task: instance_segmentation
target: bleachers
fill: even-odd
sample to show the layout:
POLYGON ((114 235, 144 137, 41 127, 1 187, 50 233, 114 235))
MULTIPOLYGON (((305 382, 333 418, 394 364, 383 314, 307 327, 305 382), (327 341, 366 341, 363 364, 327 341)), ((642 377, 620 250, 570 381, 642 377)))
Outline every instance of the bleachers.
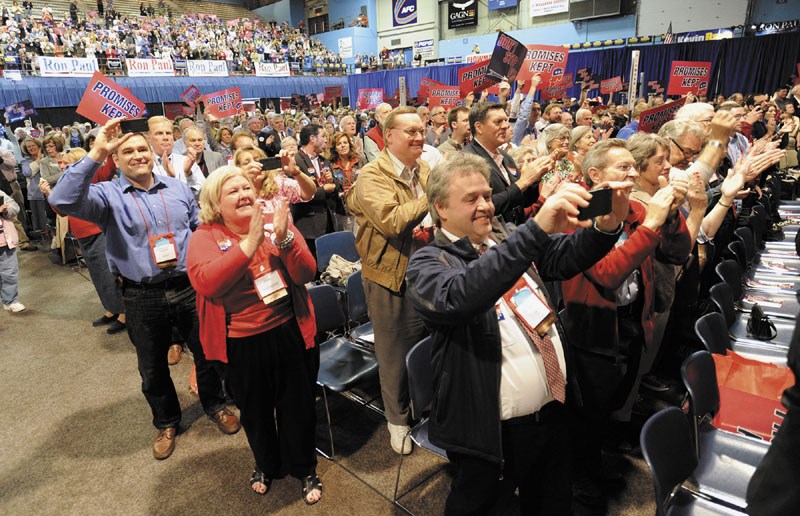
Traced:
MULTIPOLYGON (((197 13, 213 14, 224 20, 228 20, 240 18, 258 18, 253 12, 239 5, 226 4, 213 2, 197 2, 185 0, 165 0, 166 6, 172 10, 174 16, 178 16, 184 13, 192 12, 197 13)), ((41 18, 41 11, 46 2, 53 11, 54 19, 59 20, 64 19, 64 12, 69 13, 70 0, 56 0, 50 1, 32 0, 33 6, 32 14, 35 19, 41 18)), ((114 0, 114 8, 121 14, 133 18, 140 17, 139 7, 142 0, 114 0)), ((96 10, 96 2, 89 0, 78 0, 77 4, 80 18, 84 18, 89 11, 96 10)), ((157 10, 158 0, 150 1, 157 10)), ((146 6, 149 1, 144 1, 146 6)))
POLYGON ((258 18, 253 12, 241 6, 229 4, 210 2, 197 2, 186 0, 171 0, 167 3, 173 4, 173 12, 178 13, 186 13, 191 12, 198 13, 213 14, 224 20, 230 20, 240 18, 258 18))

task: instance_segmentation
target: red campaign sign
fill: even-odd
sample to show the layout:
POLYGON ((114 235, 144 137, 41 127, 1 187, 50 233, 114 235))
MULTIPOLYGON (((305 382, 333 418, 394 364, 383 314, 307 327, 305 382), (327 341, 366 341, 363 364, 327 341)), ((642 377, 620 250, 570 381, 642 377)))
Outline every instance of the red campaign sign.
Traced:
POLYGON ((291 98, 284 97, 280 97, 280 107, 282 111, 287 110, 291 108, 291 98))
POLYGON ((357 97, 357 109, 373 109, 383 102, 383 88, 373 88, 371 89, 359 89, 357 97))
POLYGON ((526 57, 517 76, 517 80, 524 80, 529 82, 536 73, 540 74, 542 80, 540 84, 544 86, 554 85, 551 79, 559 76, 564 75, 568 57, 568 49, 560 46, 540 45, 535 45, 531 44, 526 46, 528 50, 526 57))
POLYGON ((428 93, 429 87, 434 86, 441 86, 446 87, 450 86, 427 78, 423 78, 421 82, 420 88, 418 90, 418 95, 416 96, 423 97, 427 97, 428 93))
POLYGON ((180 98, 185 102, 191 106, 194 106, 196 99, 200 97, 201 93, 199 89, 196 86, 192 85, 181 94, 180 98))
POLYGON ((568 73, 570 74, 566 74, 552 77, 551 79, 550 86, 560 85, 565 82, 567 88, 573 88, 573 73, 568 73))
POLYGON ((150 23, 143 23, 142 25, 142 29, 148 31, 152 31, 153 29, 153 25, 150 23))
POLYGON ((256 105, 252 103, 242 105, 245 112, 255 112, 256 110, 256 105))
POLYGON ((431 110, 435 107, 440 105, 446 108, 452 108, 462 104, 461 97, 457 96, 439 97, 431 96, 429 99, 428 106, 431 110))
POLYGON ((568 87, 566 83, 562 83, 564 84, 559 84, 540 90, 541 98, 543 100, 557 100, 562 98, 566 96, 566 90, 568 87))
POLYGON ((226 23, 228 27, 232 27, 237 26, 240 20, 238 18, 236 19, 227 21, 226 23))
POLYGON ((170 120, 173 120, 179 116, 183 115, 183 111, 184 105, 179 103, 175 103, 171 104, 164 104, 164 116, 170 120))
POLYGON ((98 11, 96 10, 91 10, 87 12, 88 17, 91 18, 96 18, 98 15, 98 11))
POLYGON ((341 98, 342 94, 342 86, 335 86, 331 87, 327 87, 323 88, 325 89, 324 95, 327 97, 337 97, 341 98))
POLYGON ((244 27, 248 29, 251 29, 253 26, 253 22, 249 21, 245 21, 244 23, 244 27))
POLYGON ((53 30, 54 33, 58 35, 64 35, 66 31, 67 30, 63 27, 55 27, 53 30))
POLYGON ((203 95, 203 100, 209 113, 218 118, 225 118, 236 114, 243 111, 243 104, 239 87, 222 90, 208 95, 203 95))
POLYGON ((183 114, 185 116, 190 116, 195 115, 195 108, 187 106, 182 106, 183 114))
POLYGON ((465 97, 472 92, 478 92, 490 87, 493 83, 486 79, 486 74, 490 61, 489 59, 458 69, 460 97, 465 97))
POLYGON ((640 116, 638 131, 642 132, 655 133, 666 123, 674 118, 676 112, 683 106, 686 101, 685 96, 675 101, 667 103, 655 108, 642 112, 640 116))
POLYGON ((77 113, 98 124, 103 125, 109 120, 121 117, 126 117, 130 119, 140 118, 144 112, 146 106, 132 94, 130 90, 119 85, 99 72, 95 72, 91 78, 77 109, 77 113))
POLYGON ((667 95, 683 95, 687 93, 699 94, 703 94, 707 92, 711 71, 711 62, 673 61, 672 63, 668 88, 667 95))
POLYGON ((425 96, 431 100, 436 97, 442 98, 443 97, 455 97, 460 98, 461 92, 460 88, 455 86, 442 86, 437 85, 433 86, 429 86, 427 92, 425 96))
POLYGON ((325 95, 323 99, 325 104, 334 104, 336 100, 339 97, 333 97, 325 95))
POLYGON ((613 78, 604 80, 601 81, 600 89, 601 93, 606 94, 613 93, 619 91, 623 89, 621 77, 619 76, 613 78))

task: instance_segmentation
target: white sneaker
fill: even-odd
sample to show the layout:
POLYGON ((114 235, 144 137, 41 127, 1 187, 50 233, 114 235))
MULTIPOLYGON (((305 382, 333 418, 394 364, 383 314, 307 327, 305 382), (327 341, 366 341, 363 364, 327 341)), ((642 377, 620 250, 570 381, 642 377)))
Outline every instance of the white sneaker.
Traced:
POLYGON ((394 451, 399 454, 406 455, 411 454, 413 450, 413 442, 409 436, 404 443, 404 438, 411 428, 406 425, 395 425, 391 423, 387 423, 390 435, 391 445, 394 451))
POLYGON ((14 313, 20 312, 25 310, 26 308, 23 304, 17 301, 9 305, 3 305, 4 310, 14 313))

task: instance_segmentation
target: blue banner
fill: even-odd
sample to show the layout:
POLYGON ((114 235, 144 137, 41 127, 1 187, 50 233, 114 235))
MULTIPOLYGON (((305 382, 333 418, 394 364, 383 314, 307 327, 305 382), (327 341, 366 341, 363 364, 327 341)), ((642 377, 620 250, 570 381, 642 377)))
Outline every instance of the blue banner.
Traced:
POLYGON ((25 101, 5 107, 4 109, 7 115, 9 123, 21 121, 32 115, 38 115, 38 114, 30 100, 25 100, 25 101))
POLYGON ((488 0, 488 10, 494 10, 511 7, 514 7, 518 5, 518 0, 488 0))
POLYGON ((392 0, 393 24, 394 27, 410 25, 416 23, 418 19, 417 4, 417 0, 392 0))

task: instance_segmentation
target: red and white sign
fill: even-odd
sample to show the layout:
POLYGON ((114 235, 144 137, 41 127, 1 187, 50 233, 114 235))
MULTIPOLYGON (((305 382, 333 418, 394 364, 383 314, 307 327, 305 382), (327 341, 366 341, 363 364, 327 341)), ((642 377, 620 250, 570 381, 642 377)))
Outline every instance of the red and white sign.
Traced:
POLYGON ((541 100, 557 100, 562 98, 566 96, 567 84, 569 83, 560 83, 540 90, 541 100))
POLYGON ((166 76, 174 76, 173 60, 169 59, 143 59, 127 58, 126 62, 129 77, 143 77, 166 76))
POLYGON ((419 97, 428 98, 428 91, 430 86, 437 86, 448 87, 449 85, 427 78, 422 78, 421 83, 417 96, 419 97))
POLYGON ((330 97, 332 98, 337 97, 341 98, 342 96, 342 86, 333 86, 331 87, 325 87, 324 89, 324 93, 325 97, 330 97))
POLYGON ((428 107, 431 109, 437 106, 442 106, 448 109, 460 105, 462 100, 460 96, 449 96, 441 97, 431 96, 428 101, 428 107))
POLYGON ((179 103, 173 103, 169 104, 164 104, 164 115, 168 120, 173 120, 179 116, 183 115, 183 111, 184 105, 179 103))
POLYGON ((243 103, 239 88, 237 87, 223 90, 203 96, 203 101, 206 106, 207 112, 219 119, 229 117, 243 111, 243 103))
POLYGON ((621 77, 619 76, 613 78, 604 80, 601 81, 600 88, 601 93, 606 94, 613 93, 619 91, 623 89, 621 77))
POLYGON ((383 88, 373 88, 371 89, 361 89, 358 91, 357 102, 357 109, 373 109, 383 102, 383 88))
POLYGON ((486 54, 471 54, 465 57, 464 60, 465 63, 475 63, 490 59, 491 57, 491 52, 486 54))
POLYGON ((230 20, 226 22, 227 26, 230 27, 234 27, 239 24, 240 19, 237 18, 237 19, 230 20))
POLYGON ((642 112, 640 116, 638 131, 642 132, 655 133, 666 123, 674 118, 676 112, 683 106, 686 101, 685 96, 675 101, 667 103, 655 108, 642 112))
POLYGON ((711 71, 711 62, 673 61, 672 63, 668 87, 667 91, 667 95, 683 95, 687 93, 699 94, 703 94, 707 92, 711 71))
POLYGON ((460 97, 465 97, 472 92, 478 92, 490 87, 493 83, 486 79, 486 74, 490 60, 486 60, 463 68, 458 69, 460 97))
POLYGON ((564 75, 568 57, 568 49, 560 46, 540 45, 535 45, 531 44, 525 46, 529 49, 525 59, 516 80, 521 80, 530 81, 535 74, 540 74, 542 80, 540 84, 544 86, 554 85, 551 79, 559 76, 564 75))
POLYGON ((147 23, 147 22, 142 24, 142 29, 147 31, 151 31, 153 30, 153 26, 151 23, 147 23))
POLYGON ((199 89, 196 86, 192 85, 181 94, 180 98, 190 106, 195 106, 196 100, 200 97, 201 93, 199 89))
POLYGON ((99 72, 92 76, 76 111, 79 114, 101 125, 114 118, 125 117, 131 119, 140 118, 144 113, 145 105, 132 94, 130 90, 119 85, 99 72))

